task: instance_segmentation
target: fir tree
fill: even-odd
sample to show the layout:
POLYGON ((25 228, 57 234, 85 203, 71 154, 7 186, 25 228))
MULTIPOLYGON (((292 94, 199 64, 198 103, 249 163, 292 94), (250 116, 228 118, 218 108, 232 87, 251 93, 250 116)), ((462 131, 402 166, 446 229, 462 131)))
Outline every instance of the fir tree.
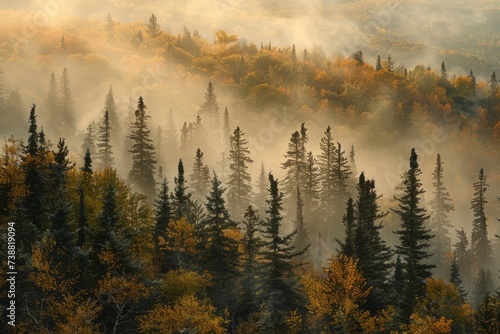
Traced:
POLYGON ((500 296, 488 295, 485 299, 481 304, 477 311, 475 315, 474 330, 474 334, 496 334, 500 333, 500 296))
POLYGON ((211 183, 209 170, 208 166, 204 165, 203 160, 203 152, 198 148, 196 152, 194 165, 193 166, 193 171, 190 176, 190 180, 193 191, 193 199, 203 204, 211 183))
POLYGON ((187 186, 185 180, 184 171, 184 167, 182 161, 183 160, 179 160, 178 167, 178 175, 174 179, 175 187, 174 192, 171 196, 173 211, 173 219, 178 220, 183 217, 189 220, 189 216, 191 203, 191 194, 187 190, 187 186))
POLYGON ((302 127, 301 131, 295 131, 291 136, 288 146, 288 150, 284 156, 286 160, 282 165, 282 168, 286 170, 286 175, 283 182, 284 186, 283 187, 288 199, 289 199, 290 205, 286 205, 292 212, 296 210, 295 203, 296 193, 297 189, 303 189, 304 185, 306 166, 306 153, 304 145, 305 139, 308 139, 304 128, 302 127))
POLYGON ((304 197, 304 215, 309 222, 315 221, 318 217, 317 209, 319 205, 320 191, 320 177, 317 165, 317 161, 312 152, 308 152, 306 159, 306 166, 304 176, 304 187, 303 191, 304 197))
POLYGON ((344 241, 337 240, 340 246, 340 250, 339 253, 345 256, 352 258, 356 257, 356 252, 355 235, 356 227, 354 207, 354 202, 351 196, 347 202, 346 211, 343 217, 343 223, 345 227, 345 236, 344 241))
MULTIPOLYGON (((177 156, 179 151, 178 134, 174 120, 174 113, 171 107, 168 113, 167 119, 165 139, 165 152, 168 152, 170 156, 177 156)), ((167 161, 167 170, 170 171, 175 168, 175 159, 171 159, 167 161)))
POLYGON ((57 82, 54 74, 52 71, 49 81, 49 89, 45 101, 45 110, 47 110, 50 122, 53 124, 59 124, 60 120, 59 109, 59 104, 57 86, 57 82))
POLYGON ((230 122, 229 113, 227 107, 225 107, 224 115, 223 130, 223 141, 222 139, 223 147, 223 151, 226 152, 230 150, 231 148, 231 141, 230 122))
POLYGON ((436 160, 436 167, 433 174, 434 198, 430 203, 431 207, 431 212, 430 227, 435 236, 431 244, 431 249, 434 253, 433 262, 436 266, 438 270, 438 276, 443 277, 448 270, 448 266, 447 255, 450 251, 451 245, 451 241, 449 235, 449 230, 451 224, 448 218, 449 213, 454 209, 449 193, 444 185, 443 178, 443 163, 439 153, 436 160))
POLYGON ((207 88, 207 91, 204 96, 206 101, 200 106, 200 112, 199 110, 201 116, 208 120, 208 126, 213 130, 219 129, 219 105, 217 101, 217 95, 215 92, 213 84, 210 81, 207 88))
POLYGON ((119 138, 121 138, 121 133, 120 124, 118 119, 117 110, 114 98, 114 94, 113 89, 111 84, 108 91, 106 95, 104 107, 104 111, 108 111, 109 115, 109 122, 113 125, 114 139, 112 138, 115 148, 119 142, 119 138))
POLYGON ((385 67, 388 72, 393 72, 394 70, 394 60, 393 62, 392 58, 390 54, 387 58, 386 64, 385 64, 386 66, 385 67))
POLYGON ((250 158, 250 152, 248 148, 248 141, 244 138, 244 134, 238 126, 234 131, 231 137, 231 149, 229 153, 229 167, 231 172, 229 176, 228 189, 228 203, 232 217, 239 217, 243 216, 245 206, 251 202, 251 178, 248 169, 248 164, 250 164, 254 161, 250 158))
POLYGON ((147 127, 147 119, 151 117, 145 113, 147 108, 142 97, 139 97, 137 109, 135 113, 136 119, 134 123, 132 123, 132 133, 127 137, 133 141, 131 150, 133 163, 129 176, 130 180, 134 184, 147 196, 151 199, 154 195, 155 184, 154 173, 156 161, 154 148, 150 135, 151 131, 147 127))
POLYGON ((57 147, 57 151, 52 151, 54 157, 54 161, 51 165, 53 174, 55 178, 55 186, 58 187, 66 185, 67 172, 72 169, 75 165, 70 162, 68 158, 69 151, 64 139, 60 137, 57 147))
POLYGON ((356 155, 353 143, 351 146, 351 149, 349 153, 349 162, 352 174, 355 176, 357 176, 356 166, 355 159, 355 155, 356 155))
POLYGON ((207 196, 206 211, 206 217, 198 228, 201 241, 199 245, 201 259, 203 268, 211 272, 214 277, 213 295, 217 306, 222 307, 234 307, 234 294, 233 287, 234 279, 238 274, 238 247, 237 242, 228 235, 228 232, 236 230, 236 223, 230 219, 229 214, 225 205, 224 194, 225 189, 221 185, 221 180, 220 182, 215 174, 212 181, 212 188, 209 196, 207 196))
POLYGON ((151 38, 155 38, 159 36, 161 32, 161 29, 159 23, 158 25, 157 19, 154 14, 152 14, 148 21, 147 26, 147 31, 149 35, 151 38))
POLYGON ((409 317, 412 313, 418 297, 424 295, 425 291, 425 280, 431 277, 431 269, 436 266, 426 263, 426 260, 433 255, 428 252, 429 242, 433 236, 430 234, 430 230, 425 227, 430 217, 421 205, 421 197, 425 191, 423 190, 419 177, 421 174, 417 160, 418 156, 413 148, 410 157, 410 168, 404 175, 402 185, 403 194, 395 199, 399 202, 398 209, 392 209, 400 218, 402 222, 401 229, 395 233, 400 236, 400 244, 397 248, 398 254, 402 255, 405 272, 405 286, 403 290, 403 296, 400 304, 398 317, 400 322, 409 323, 409 317))
MULTIPOLYGON (((340 143, 337 143, 337 147, 334 151, 333 168, 333 196, 334 200, 333 209, 336 218, 340 219, 343 209, 343 205, 347 200, 350 195, 349 189, 350 177, 352 173, 348 164, 348 160, 345 156, 345 151, 343 151, 340 143)), ((335 221, 334 222, 334 226, 336 226, 335 221)))
POLYGON ((114 159, 112 150, 111 139, 111 132, 112 128, 111 125, 108 111, 105 111, 102 123, 98 128, 96 150, 96 158, 99 163, 98 163, 101 168, 110 168, 114 163, 114 159))
POLYGON ((76 245, 79 247, 84 247, 86 240, 86 234, 89 234, 88 222, 85 211, 86 210, 85 203, 85 190, 90 186, 91 176, 93 172, 92 167, 92 163, 91 154, 89 149, 87 149, 84 159, 84 165, 81 169, 83 175, 82 180, 77 190, 79 195, 78 232, 77 230, 78 235, 76 245))
POLYGON ((475 307, 479 308, 482 303, 486 300, 487 296, 491 293, 492 287, 492 282, 491 275, 490 271, 480 268, 476 279, 473 294, 473 302, 475 307))
POLYGON ((115 24, 115 23, 110 13, 109 12, 106 18, 105 29, 108 34, 111 35, 114 30, 115 24))
POLYGON ((297 250, 291 245, 297 230, 283 237, 280 232, 283 218, 281 213, 282 207, 283 193, 279 191, 278 182, 270 172, 269 176, 270 188, 269 187, 270 198, 267 202, 268 204, 267 217, 263 224, 263 239, 265 246, 261 253, 262 259, 262 272, 266 274, 260 288, 261 294, 260 299, 265 303, 274 301, 267 299, 272 297, 274 292, 278 291, 287 298, 281 303, 275 303, 270 311, 272 323, 275 330, 282 327, 284 323, 284 316, 287 312, 297 309, 301 304, 296 284, 293 278, 292 272, 293 268, 298 265, 291 262, 296 258, 304 253, 304 250, 297 250))
POLYGON ((479 173, 478 181, 474 182, 474 196, 471 202, 471 209, 473 210, 474 216, 471 242, 471 246, 473 259, 476 268, 488 268, 491 266, 492 256, 491 242, 488 238, 487 221, 485 211, 485 204, 487 203, 485 195, 488 186, 486 176, 482 168, 479 173))
POLYGON ((448 78, 446 67, 444 61, 443 61, 441 65, 441 71, 440 69, 441 79, 443 80, 447 80, 448 78))

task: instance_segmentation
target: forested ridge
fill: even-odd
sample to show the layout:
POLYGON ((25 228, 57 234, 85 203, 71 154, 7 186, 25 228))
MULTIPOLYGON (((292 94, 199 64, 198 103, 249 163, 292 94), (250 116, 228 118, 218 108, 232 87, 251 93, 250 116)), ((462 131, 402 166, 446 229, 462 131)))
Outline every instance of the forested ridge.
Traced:
POLYGON ((441 333, 494 333, 500 331, 498 207, 499 197, 500 88, 494 70, 479 81, 473 71, 459 75, 448 73, 444 61, 433 69, 426 64, 407 69, 385 54, 370 63, 360 50, 352 55, 330 57, 321 51, 248 43, 219 29, 212 41, 186 29, 177 36, 162 30, 154 14, 145 22, 119 23, 109 15, 104 22, 74 20, 62 28, 41 30, 38 51, 22 45, 2 44, 0 88, 1 132, 6 138, 0 161, 0 224, 5 232, 9 222, 15 222, 17 257, 17 317, 15 329, 6 324, 7 281, 2 279, 2 324, 7 331, 34 333, 441 333), (121 72, 106 57, 127 50, 131 52, 119 64, 163 64, 156 73, 121 72), (43 88, 20 79, 16 87, 3 78, 11 73, 19 74, 20 63, 40 74, 48 74, 43 88), (370 173, 383 159, 391 174, 370 173), (27 108, 23 105, 29 91, 38 96, 27 108), (405 145, 403 159, 390 151, 405 145), (94 92, 101 89, 99 101, 88 101, 94 92), (273 140, 264 139, 262 129, 272 131, 273 140), (460 174, 447 174, 459 164, 460 174), (88 79, 98 73, 95 86, 88 79), (26 64, 35 51, 35 62, 26 64))

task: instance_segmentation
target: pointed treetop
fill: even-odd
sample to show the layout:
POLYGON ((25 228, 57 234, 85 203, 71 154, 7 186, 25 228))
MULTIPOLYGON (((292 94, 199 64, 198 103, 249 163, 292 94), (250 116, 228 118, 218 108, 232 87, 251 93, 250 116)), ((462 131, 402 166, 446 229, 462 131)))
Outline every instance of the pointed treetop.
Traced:
POLYGON ((415 148, 412 148, 410 158, 410 168, 413 169, 417 169, 419 166, 417 160, 418 156, 415 150, 415 148))

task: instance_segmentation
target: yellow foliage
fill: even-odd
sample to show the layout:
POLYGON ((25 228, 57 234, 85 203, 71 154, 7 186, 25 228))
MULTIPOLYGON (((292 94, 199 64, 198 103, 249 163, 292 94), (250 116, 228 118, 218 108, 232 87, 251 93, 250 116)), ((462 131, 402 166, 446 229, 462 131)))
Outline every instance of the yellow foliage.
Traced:
POLYGON ((452 320, 447 319, 444 317, 437 318, 430 316, 421 317, 413 313, 410 320, 410 324, 407 326, 403 326, 402 334, 444 334, 451 333, 451 326, 452 320))
POLYGON ((184 217, 180 219, 175 221, 170 222, 167 228, 166 233, 167 238, 159 237, 159 241, 160 249, 163 249, 172 251, 182 253, 194 254, 196 250, 196 246, 198 243, 198 239, 195 234, 195 228, 193 224, 188 223, 184 217))
POLYGON ((177 333, 181 330, 185 329, 193 331, 200 334, 222 334, 226 332, 226 327, 228 323, 225 317, 216 315, 216 308, 207 300, 199 300, 193 294, 184 296, 180 299, 172 306, 157 304, 154 309, 147 314, 139 318, 140 325, 139 325, 141 333, 159 333, 166 334, 177 333))
POLYGON ((196 272, 183 269, 179 269, 170 271, 164 275, 164 280, 162 284, 162 288, 163 292, 167 297, 169 301, 175 301, 183 296, 192 294, 193 295, 202 292, 211 285, 211 275, 206 272, 200 275, 196 272))
POLYGON ((99 280, 98 287, 96 291, 97 295, 103 295, 107 297, 107 302, 114 304, 120 307, 128 303, 139 301, 142 298, 146 298, 149 294, 149 290, 145 284, 140 281, 137 277, 130 278, 122 277, 115 277, 108 273, 103 279, 99 280))

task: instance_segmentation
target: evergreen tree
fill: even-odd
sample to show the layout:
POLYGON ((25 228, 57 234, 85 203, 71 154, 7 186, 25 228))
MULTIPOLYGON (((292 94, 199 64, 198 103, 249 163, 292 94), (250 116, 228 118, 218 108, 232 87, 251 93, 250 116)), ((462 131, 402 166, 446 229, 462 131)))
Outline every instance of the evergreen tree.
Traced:
POLYGON ((474 330, 475 334, 494 334, 500 333, 500 296, 488 295, 485 299, 481 304, 477 311, 475 315, 474 330))
POLYGON ((114 159, 112 150, 111 139, 111 132, 112 128, 111 125, 108 111, 106 109, 101 125, 99 125, 97 136, 96 153, 96 158, 99 163, 98 163, 101 168, 110 168, 114 163, 114 159))
POLYGON ((475 283, 473 294, 474 307, 475 305, 478 309, 482 303, 486 300, 487 296, 491 294, 492 288, 492 282, 491 275, 490 271, 480 268, 475 283))
POLYGON ((488 238, 487 221, 485 211, 485 204, 487 203, 485 195, 488 186, 486 176, 482 168, 479 173, 478 181, 474 182, 474 196, 471 202, 471 209, 473 210, 474 216, 471 242, 471 246, 473 259, 476 268, 483 268, 485 269, 490 268, 492 261, 492 254, 491 243, 488 238))
POLYGON ((159 36, 161 32, 161 29, 159 23, 158 25, 157 19, 154 14, 152 14, 148 21, 147 26, 147 31, 149 35, 151 38, 155 38, 159 36))
POLYGON ((433 255, 428 252, 429 242, 433 236, 430 234, 430 230, 426 228, 426 224, 430 218, 427 214, 426 210, 421 206, 421 197, 425 191, 423 190, 419 177, 421 174, 417 160, 418 156, 413 148, 410 157, 410 168, 404 175, 402 185, 403 194, 395 199, 399 202, 398 209, 392 209, 400 218, 402 222, 401 229, 395 233, 400 236, 400 244, 397 248, 397 252, 402 256, 405 270, 405 283, 402 300, 398 306, 399 311, 398 316, 399 320, 403 323, 408 323, 410 315, 413 313, 417 298, 424 295, 425 291, 425 280, 431 277, 431 269, 436 266, 426 263, 426 260, 433 255))
POLYGON ((96 145, 95 143, 96 139, 95 128, 96 126, 94 122, 89 122, 89 124, 87 125, 85 134, 83 142, 81 148, 84 155, 87 150, 88 150, 92 156, 96 156, 96 145))
MULTIPOLYGON (((174 120, 174 113, 171 107, 170 109, 167 118, 166 130, 165 141, 165 152, 168 152, 169 156, 177 156, 179 150, 178 135, 176 127, 174 120)), ((170 158, 167 162, 167 170, 169 172, 175 168, 175 160, 170 158)))
POLYGON ((223 151, 226 152, 230 150, 231 148, 231 141, 230 122, 229 113, 227 107, 225 107, 224 115, 223 132, 223 151))
POLYGON ((147 196, 151 199, 154 196, 155 186, 154 172, 156 163, 154 147, 150 135, 151 131, 147 127, 147 119, 151 117, 145 113, 147 108, 141 95, 139 98, 137 109, 135 113, 136 119, 134 123, 132 123, 132 133, 127 137, 133 141, 131 150, 133 163, 129 176, 130 180, 134 184, 147 196))
POLYGON ((66 68, 64 68, 61 76, 60 83, 60 88, 59 113, 59 117, 60 131, 64 134, 69 135, 73 134, 75 128, 74 111, 73 100, 72 100, 70 84, 68 73, 66 68))
POLYGON ((209 170, 208 166, 204 165, 203 160, 203 152, 198 148, 196 152, 195 161, 192 174, 190 176, 190 181, 192 186, 193 192, 193 199, 203 204, 211 183, 209 170))
POLYGON ((240 305, 238 313, 244 317, 249 314, 258 310, 258 299, 257 299, 259 268, 258 254, 260 253, 262 245, 262 241, 260 237, 260 226, 262 223, 260 218, 252 206, 249 206, 245 212, 243 221, 244 231, 242 242, 242 258, 243 256, 241 287, 242 292, 240 305))
POLYGON ((207 88, 207 92, 204 95, 205 101, 200 107, 200 114, 204 119, 208 120, 208 126, 216 132, 219 127, 219 105, 217 101, 217 95, 215 92, 213 84, 210 81, 207 88))
POLYGON ((270 172, 269 176, 270 186, 269 190, 270 198, 267 202, 268 204, 267 217, 263 224, 263 230, 262 235, 265 246, 261 253, 262 261, 262 272, 266 274, 264 275, 262 285, 259 290, 261 294, 260 298, 263 303, 273 302, 272 298, 275 292, 279 291, 282 295, 287 297, 280 303, 275 303, 270 311, 271 321, 275 331, 284 326, 284 317, 287 312, 297 309, 302 305, 292 273, 293 268, 298 266, 291 261, 303 254, 305 250, 300 250, 296 251, 292 244, 293 239, 296 234, 296 230, 290 234, 282 236, 280 232, 283 218, 281 213, 282 207, 283 193, 279 191, 278 182, 270 172))
POLYGON ((336 154, 336 147, 331 132, 331 128, 329 125, 323 134, 325 135, 321 138, 320 145, 321 154, 318 157, 318 163, 321 186, 320 193, 320 200, 323 213, 321 215, 328 226, 333 226, 334 200, 335 200, 334 179, 334 162, 336 154))
POLYGON ((108 111, 109 115, 109 122, 113 125, 113 129, 114 135, 112 139, 114 148, 119 144, 119 140, 121 137, 121 132, 120 125, 117 113, 117 110, 114 98, 114 94, 113 89, 111 84, 106 95, 104 107, 104 111, 108 111))
POLYGON ((109 12, 106 18, 105 29, 109 36, 113 33, 115 25, 115 23, 110 13, 109 12))
POLYGON ((52 71, 49 81, 49 89, 45 101, 45 109, 48 113, 50 123, 55 125, 60 123, 59 104, 57 88, 57 82, 54 74, 52 71))
POLYGON ((91 176, 93 172, 92 167, 92 163, 91 154, 89 149, 87 149, 84 159, 84 165, 81 169, 83 175, 83 179, 79 186, 77 190, 79 195, 79 199, 78 228, 77 232, 78 234, 76 245, 79 247, 83 247, 86 242, 86 236, 89 232, 88 221, 85 212, 86 209, 85 204, 85 190, 89 187, 90 181, 91 176))
POLYGON ((244 134, 238 126, 234 131, 231 137, 231 149, 229 153, 229 167, 231 172, 229 176, 228 189, 228 203, 231 214, 234 217, 241 217, 244 213, 244 209, 251 201, 251 177, 248 171, 248 164, 250 164, 254 161, 249 156, 250 152, 248 148, 248 141, 244 138, 244 134))
POLYGON ((357 176, 357 171, 356 169, 355 156, 356 155, 353 143, 351 146, 351 149, 349 153, 349 162, 352 174, 354 175, 352 176, 357 176))
POLYGON ((375 70, 378 71, 382 70, 382 67, 381 58, 379 54, 377 57, 376 63, 375 70))
POLYGON ((466 286, 470 286, 471 282, 471 272, 470 268, 472 263, 471 260, 471 252, 469 246, 469 242, 466 233, 463 228, 460 230, 456 230, 457 234, 457 241, 454 245, 453 253, 458 266, 460 269, 461 276, 464 281, 466 286))
POLYGON ((463 286, 463 282, 460 275, 460 268, 457 262, 457 259, 455 253, 452 258, 452 261, 450 267, 450 283, 452 283, 459 291, 461 297, 463 301, 465 301, 467 294, 463 286))
POLYGON ((388 72, 393 72, 394 70, 394 60, 393 62, 392 58, 390 54, 387 58, 386 64, 385 64, 386 66, 385 67, 388 72))
POLYGON ((345 227, 345 236, 344 241, 337 240, 340 246, 340 250, 339 253, 345 256, 352 258, 356 257, 356 247, 355 240, 356 234, 355 236, 356 227, 354 207, 354 202, 351 196, 347 202, 346 212, 343 216, 343 223, 345 227))
POLYGON ((403 294, 403 291, 405 283, 405 278, 403 264, 402 264, 400 255, 398 253, 396 260, 396 262, 394 268, 394 274, 392 280, 392 284, 395 294, 396 300, 399 300, 403 294))
POLYGON ((430 227, 435 236, 431 244, 431 249, 434 254, 432 263, 436 265, 438 276, 444 277, 446 272, 448 272, 448 264, 447 255, 451 249, 451 240, 449 236, 449 228, 452 226, 448 218, 449 213, 454 209, 449 193, 444 185, 443 178, 443 163, 439 153, 436 160, 436 167, 433 173, 434 199, 430 202, 431 208, 431 212, 430 227))
POLYGON ((267 189, 267 185, 268 181, 266 173, 264 166, 262 162, 259 174, 255 187, 256 188, 256 192, 254 196, 254 202, 259 213, 264 213, 266 209, 267 189))
POLYGON ((334 226, 338 226, 335 223, 338 221, 340 225, 340 220, 342 213, 344 204, 347 200, 350 195, 349 189, 350 177, 352 173, 348 164, 348 160, 345 155, 345 151, 343 151, 340 143, 337 143, 337 147, 334 151, 333 168, 333 199, 334 197, 333 209, 335 216, 334 226))
POLYGON ((57 151, 52 151, 54 157, 54 161, 51 166, 55 181, 55 186, 58 187, 65 186, 67 181, 67 172, 75 166, 74 162, 73 164, 69 161, 68 156, 69 152, 64 139, 60 137, 57 147, 57 151))
POLYGON ((320 188, 320 177, 317 165, 317 161, 311 151, 307 154, 306 161, 304 189, 304 200, 305 214, 308 219, 312 219, 313 212, 316 211, 318 204, 319 200, 320 188))
POLYGON ((306 166, 306 153, 304 145, 305 139, 307 139, 306 132, 301 129, 301 131, 295 131, 291 136, 288 146, 288 150, 284 156, 286 160, 282 165, 282 168, 286 170, 286 175, 284 179, 283 186, 285 194, 287 194, 287 206, 291 212, 296 210, 295 204, 296 193, 297 189, 304 189, 304 185, 306 166))
POLYGON ((447 80, 448 78, 446 67, 444 61, 443 61, 441 65, 441 71, 440 69, 441 79, 443 80, 447 80))
POLYGON ((155 253, 159 258, 161 271, 164 272, 165 267, 164 266, 166 260, 168 260, 168 254, 162 253, 160 255, 159 238, 163 236, 166 240, 166 231, 169 225, 171 217, 172 211, 169 195, 168 183, 166 178, 164 178, 162 184, 161 182, 160 188, 155 201, 155 213, 156 219, 154 231, 154 235, 155 253))
POLYGON ((355 52, 352 57, 356 62, 357 67, 358 66, 362 66, 364 63, 364 59, 363 52, 359 50, 355 52))
POLYGON ((228 235, 228 232, 236 230, 236 223, 231 220, 225 204, 224 195, 225 188, 221 187, 221 180, 220 182, 215 174, 212 181, 212 188, 209 196, 207 196, 206 211, 206 216, 198 230, 201 240, 199 247, 203 268, 211 272, 214 278, 213 294, 216 305, 222 308, 227 307, 234 308, 234 278, 239 274, 237 269, 239 256, 237 242, 228 235))
POLYGON ((174 179, 175 186, 173 195, 171 194, 173 218, 174 220, 178 220, 183 217, 189 220, 190 216, 189 217, 191 202, 191 194, 187 190, 187 186, 185 182, 184 169, 183 165, 182 160, 179 160, 178 167, 178 175, 174 179))
POLYGON ((295 44, 292 45, 291 54, 291 59, 293 64, 296 64, 297 62, 297 55, 296 51, 295 44))
POLYGON ((308 260, 310 255, 308 251, 311 244, 309 237, 309 233, 304 220, 303 211, 304 202, 303 202, 300 190, 297 188, 297 197, 295 225, 296 234, 294 240, 293 245, 295 249, 304 250, 303 254, 301 254, 299 258, 306 261, 308 260))

